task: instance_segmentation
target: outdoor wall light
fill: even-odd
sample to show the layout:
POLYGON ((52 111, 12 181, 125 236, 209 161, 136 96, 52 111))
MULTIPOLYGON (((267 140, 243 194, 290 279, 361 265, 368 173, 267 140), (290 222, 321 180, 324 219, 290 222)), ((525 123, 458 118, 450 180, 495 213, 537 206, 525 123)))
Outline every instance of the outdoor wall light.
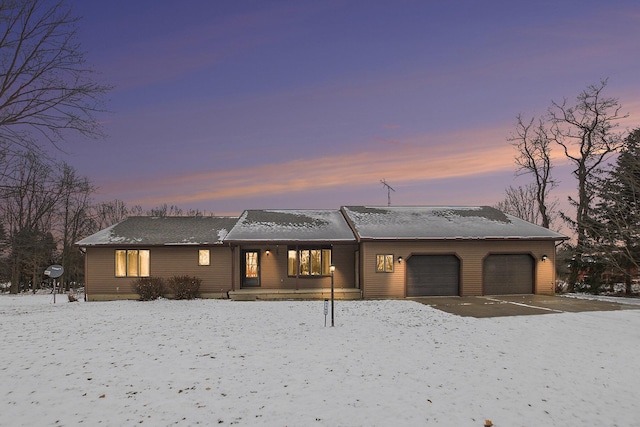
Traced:
POLYGON ((398 262, 398 263, 402 263, 403 258, 401 257, 403 256, 400 256, 397 258, 398 262))
POLYGON ((335 271, 335 265, 331 264, 330 267, 330 272, 332 275, 335 271))
POLYGON ((269 256, 270 254, 270 250, 267 249, 265 252, 266 256, 269 256))
POLYGON ((542 255, 541 259, 544 263, 548 258, 548 257, 545 253, 544 255, 542 255))

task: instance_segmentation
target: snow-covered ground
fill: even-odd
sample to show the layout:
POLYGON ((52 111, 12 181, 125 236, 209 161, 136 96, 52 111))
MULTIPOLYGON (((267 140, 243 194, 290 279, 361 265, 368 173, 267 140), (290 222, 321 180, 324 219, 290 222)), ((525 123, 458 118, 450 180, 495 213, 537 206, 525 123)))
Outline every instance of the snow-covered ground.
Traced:
POLYGON ((640 344, 640 310, 557 314, 479 319, 457 317, 412 301, 336 301, 336 328, 324 327, 323 302, 233 302, 228 300, 83 302, 69 303, 63 295, 54 305, 51 295, 4 296, 0 296, 0 426, 138 425, 343 426, 482 426, 488 418, 497 426, 637 426, 640 421, 640 371, 637 367, 640 344))

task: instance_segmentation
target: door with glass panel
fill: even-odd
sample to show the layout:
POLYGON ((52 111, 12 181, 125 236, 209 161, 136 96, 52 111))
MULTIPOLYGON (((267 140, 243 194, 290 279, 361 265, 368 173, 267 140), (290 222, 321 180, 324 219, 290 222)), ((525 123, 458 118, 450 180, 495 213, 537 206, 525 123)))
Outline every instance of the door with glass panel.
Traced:
POLYGON ((260 271, 259 256, 260 252, 257 250, 243 250, 242 253, 243 264, 242 275, 242 287, 260 287, 260 271))

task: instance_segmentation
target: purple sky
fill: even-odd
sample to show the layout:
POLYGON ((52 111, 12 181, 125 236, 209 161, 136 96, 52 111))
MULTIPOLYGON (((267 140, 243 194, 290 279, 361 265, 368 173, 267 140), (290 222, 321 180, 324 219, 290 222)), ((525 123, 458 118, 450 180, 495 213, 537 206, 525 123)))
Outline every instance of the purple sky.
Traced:
MULTIPOLYGON (((99 200, 119 199, 148 208, 164 203, 227 215, 254 208, 332 208, 352 204, 387 205, 387 194, 379 180, 384 179, 397 190, 391 196, 393 205, 492 205, 503 198, 505 187, 514 183, 514 150, 505 140, 513 131, 518 112, 528 117, 544 113, 552 100, 572 99, 588 85, 609 77, 606 95, 618 97, 630 116, 622 128, 640 127, 640 3, 633 1, 373 1, 343 1, 71 0, 75 12, 83 17, 79 36, 87 57, 104 82, 116 86, 107 99, 111 114, 102 115, 108 137, 104 140, 74 139, 65 145, 65 159, 100 187, 99 200)), ((555 195, 563 201, 575 186, 559 156, 556 170, 562 183, 555 195)), ((527 184, 528 178, 517 178, 514 185, 527 184)))

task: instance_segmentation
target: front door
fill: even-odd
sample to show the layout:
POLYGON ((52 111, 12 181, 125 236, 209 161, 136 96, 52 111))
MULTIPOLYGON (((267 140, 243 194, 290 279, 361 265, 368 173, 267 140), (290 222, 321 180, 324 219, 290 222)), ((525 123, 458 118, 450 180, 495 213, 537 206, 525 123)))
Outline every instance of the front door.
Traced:
POLYGON ((259 257, 260 252, 257 250, 245 250, 242 252, 243 256, 242 287, 259 287, 260 285, 259 270, 260 272, 259 257))

